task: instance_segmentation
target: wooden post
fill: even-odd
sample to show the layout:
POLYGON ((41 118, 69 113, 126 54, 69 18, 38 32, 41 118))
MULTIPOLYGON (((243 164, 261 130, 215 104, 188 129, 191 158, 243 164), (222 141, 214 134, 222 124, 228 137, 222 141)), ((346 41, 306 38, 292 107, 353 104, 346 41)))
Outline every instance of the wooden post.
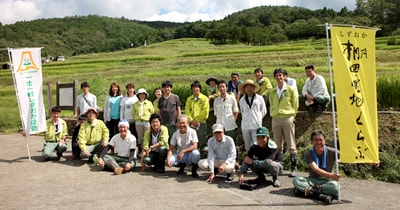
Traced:
MULTIPOLYGON (((74 110, 73 112, 75 117, 77 115, 77 111, 76 113, 77 108, 76 104, 77 96, 78 95, 77 92, 78 92, 77 89, 78 91, 77 85, 78 87, 78 80, 74 80, 73 82, 74 86, 74 92, 73 90, 74 94, 73 103, 74 110)), ((79 117, 78 115, 77 117, 79 117)))
POLYGON ((47 91, 48 107, 48 116, 51 116, 52 102, 52 95, 51 82, 50 82, 48 83, 47 84, 47 91))

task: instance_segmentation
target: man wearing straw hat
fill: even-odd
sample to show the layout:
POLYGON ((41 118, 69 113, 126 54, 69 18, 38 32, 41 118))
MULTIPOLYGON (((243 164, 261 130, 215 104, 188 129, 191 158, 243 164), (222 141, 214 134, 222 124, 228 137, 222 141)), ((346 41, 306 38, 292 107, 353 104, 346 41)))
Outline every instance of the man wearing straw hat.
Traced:
POLYGON ((79 140, 79 146, 81 150, 81 158, 89 158, 88 163, 93 163, 93 158, 94 154, 98 154, 102 149, 102 148, 107 146, 109 137, 109 131, 104 122, 95 118, 99 115, 96 108, 90 107, 86 112, 87 121, 81 125, 78 136, 79 140))
POLYGON ((249 79, 239 85, 239 90, 243 95, 239 102, 241 113, 242 118, 241 125, 243 139, 245 146, 246 151, 249 151, 251 145, 256 142, 256 129, 262 126, 262 119, 267 113, 266 105, 264 100, 262 96, 255 93, 259 88, 258 84, 253 82, 253 80, 249 79))

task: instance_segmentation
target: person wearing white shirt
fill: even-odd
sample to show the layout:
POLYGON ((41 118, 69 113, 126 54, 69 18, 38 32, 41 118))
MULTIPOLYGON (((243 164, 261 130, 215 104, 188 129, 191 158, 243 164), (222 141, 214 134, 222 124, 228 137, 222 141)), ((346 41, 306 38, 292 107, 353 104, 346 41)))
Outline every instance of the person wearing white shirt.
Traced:
POLYGON ((203 170, 209 170, 210 174, 206 182, 212 183, 218 173, 226 173, 226 181, 233 181, 233 173, 235 172, 236 154, 236 149, 235 144, 232 138, 224 134, 224 128, 222 124, 214 124, 212 127, 213 132, 213 136, 208 141, 208 155, 207 159, 203 159, 199 161, 199 167, 203 170))
POLYGON ((137 96, 135 94, 135 89, 134 84, 130 83, 129 82, 126 86, 126 96, 121 99, 120 106, 120 120, 124 120, 129 122, 130 130, 132 134, 136 137, 137 137, 137 135, 135 127, 135 119, 134 121, 132 110, 133 112, 133 104, 137 102, 138 100, 137 96))
POLYGON ((213 108, 214 106, 214 114, 216 117, 216 124, 220 124, 224 126, 224 133, 229 136, 233 139, 235 140, 237 135, 237 129, 238 127, 236 123, 237 118, 239 109, 234 95, 231 95, 227 93, 227 84, 224 80, 220 80, 219 82, 218 80, 218 87, 220 94, 214 101, 213 108))
POLYGON ((171 139, 170 145, 167 157, 167 164, 169 167, 176 166, 180 167, 179 168, 178 174, 183 174, 185 168, 187 164, 192 164, 192 178, 197 178, 200 176, 197 174, 198 162, 200 159, 200 153, 198 149, 198 145, 199 139, 198 141, 196 130, 195 130, 189 126, 189 118, 185 115, 179 115, 177 125, 178 125, 178 129, 173 135, 171 139))
POLYGON ((287 71, 283 69, 284 73, 284 79, 287 85, 291 86, 295 91, 297 94, 298 92, 297 84, 295 79, 291 78, 288 76, 288 72, 287 71))
POLYGON ((325 80, 321 75, 317 75, 315 71, 314 65, 307 65, 305 68, 306 74, 308 78, 306 80, 302 90, 302 94, 299 99, 300 103, 304 103, 309 107, 314 108, 315 111, 319 105, 322 109, 322 111, 325 111, 330 101, 330 96, 328 92, 325 80))
POLYGON ((98 162, 99 166, 105 169, 111 170, 117 175, 122 174, 120 173, 126 172, 133 171, 136 164, 134 160, 134 157, 136 145, 136 138, 130 133, 129 128, 129 123, 126 121, 120 121, 118 125, 119 133, 113 136, 108 144, 108 146, 103 149, 99 157, 98 162), (107 153, 110 149, 116 147, 118 152, 118 156, 108 155, 107 153))
POLYGON ((255 93, 259 88, 258 84, 253 82, 253 80, 249 79, 239 85, 239 91, 244 94, 240 100, 239 104, 240 106, 241 114, 242 118, 241 125, 243 139, 245 146, 245 150, 248 151, 252 144, 256 143, 256 130, 258 127, 262 127, 262 119, 267 113, 266 105, 263 97, 255 93))
POLYGON ((77 96, 76 107, 76 116, 80 116, 81 114, 85 114, 89 108, 96 108, 97 110, 97 97, 89 92, 90 86, 88 82, 82 82, 81 85, 82 94, 81 94, 77 96))

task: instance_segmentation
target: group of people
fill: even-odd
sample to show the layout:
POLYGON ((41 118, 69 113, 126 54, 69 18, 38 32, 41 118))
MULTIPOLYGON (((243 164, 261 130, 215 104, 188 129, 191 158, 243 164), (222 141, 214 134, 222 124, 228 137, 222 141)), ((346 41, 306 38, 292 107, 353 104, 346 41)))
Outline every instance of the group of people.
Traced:
MULTIPOLYGON (((213 182, 217 174, 226 174, 226 181, 233 181, 235 170, 239 171, 239 184, 249 183, 260 185, 266 183, 265 173, 272 174, 272 186, 277 187, 281 186, 278 176, 283 170, 284 138, 291 158, 291 172, 289 176, 294 177, 293 182, 297 190, 307 196, 325 195, 338 196, 334 185, 341 175, 332 173, 333 162, 331 148, 325 146, 325 135, 321 132, 315 132, 311 137, 314 148, 304 156, 310 168, 310 178, 296 177, 297 165, 297 153, 295 137, 295 119, 300 101, 313 108, 318 105, 325 110, 329 102, 329 96, 324 79, 315 73, 314 65, 306 65, 305 70, 308 78, 299 97, 295 80, 288 77, 286 70, 278 68, 273 71, 276 87, 272 86, 268 78, 263 75, 263 69, 254 69, 255 81, 250 79, 242 81, 237 73, 231 73, 231 81, 217 80, 214 76, 206 80, 208 96, 202 93, 202 85, 198 80, 191 83, 192 95, 188 97, 182 114, 180 97, 171 92, 173 85, 170 81, 163 82, 160 88, 155 89, 156 100, 152 103, 148 99, 149 95, 145 89, 141 88, 136 92, 133 83, 126 84, 126 95, 122 97, 120 85, 112 83, 104 103, 103 116, 104 121, 98 119, 97 97, 89 92, 90 85, 86 82, 81 83, 82 94, 77 97, 77 112, 79 116, 77 126, 74 130, 72 142, 72 159, 87 158, 90 163, 96 161, 99 166, 118 174, 135 170, 136 159, 140 159, 141 171, 151 168, 161 173, 165 172, 165 167, 178 167, 178 174, 184 173, 187 166, 191 165, 191 177, 198 178, 198 168, 210 171, 207 182, 213 182), (236 121, 240 110, 242 116, 241 129, 246 155, 241 166, 237 169, 237 148, 235 144, 238 128, 236 121), (216 121, 212 128, 212 138, 207 137, 207 121, 210 111, 213 106, 216 121), (269 130, 262 126, 262 120, 268 112, 272 118, 272 131, 275 140, 270 139, 269 130), (250 168, 257 176, 257 179, 245 181, 244 177, 250 168), (207 158, 201 159, 203 153, 207 154, 207 158)), ((52 118, 48 120, 43 155, 48 160, 54 150, 58 160, 66 149, 67 124, 60 117, 61 110, 55 106, 52 110, 52 118)))

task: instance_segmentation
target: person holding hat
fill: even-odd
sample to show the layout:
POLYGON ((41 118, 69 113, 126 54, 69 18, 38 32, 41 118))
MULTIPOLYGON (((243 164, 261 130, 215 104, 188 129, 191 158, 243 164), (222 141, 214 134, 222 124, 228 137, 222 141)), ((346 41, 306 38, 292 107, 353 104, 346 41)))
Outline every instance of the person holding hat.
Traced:
POLYGON ((201 85, 199 81, 194 81, 191 85, 191 87, 193 94, 187 98, 185 106, 185 113, 190 121, 190 126, 196 130, 199 141, 199 147, 201 152, 206 151, 207 135, 207 124, 206 122, 209 116, 209 112, 210 108, 208 99, 205 95, 201 93, 201 85))
POLYGON ((217 97, 219 96, 219 91, 217 86, 218 80, 217 81, 216 77, 212 76, 213 77, 209 77, 206 81, 207 86, 208 85, 207 91, 207 95, 211 105, 213 104, 213 100, 217 97))
POLYGON ((210 170, 210 175, 206 181, 211 183, 215 178, 216 174, 221 173, 227 173, 226 181, 233 181, 233 173, 235 172, 236 156, 236 147, 234 141, 231 137, 224 135, 224 129, 223 125, 219 124, 215 124, 212 126, 213 136, 208 141, 208 155, 207 159, 203 159, 198 162, 200 169, 205 170, 210 170))
POLYGON ((78 119, 76 125, 76 126, 74 129, 71 142, 72 149, 72 153, 71 160, 74 160, 81 157, 80 156, 81 151, 79 147, 79 141, 78 137, 79 131, 81 126, 87 119, 86 115, 82 114, 81 114, 78 119))
POLYGON ((136 164, 134 160, 134 156, 136 147, 136 138, 129 130, 129 121, 119 121, 118 127, 119 133, 113 136, 107 146, 103 148, 98 160, 98 165, 104 169, 113 171, 117 175, 121 174, 122 172, 126 172, 133 171, 136 164), (118 156, 108 155, 107 152, 112 148, 116 148, 118 152, 118 156))
POLYGON ((326 138, 325 133, 319 130, 317 130, 312 132, 311 137, 312 148, 304 154, 305 160, 310 169, 309 172, 309 177, 305 177, 297 176, 293 179, 294 191, 295 195, 303 195, 307 197, 319 198, 325 200, 328 204, 331 203, 332 199, 337 198, 338 194, 338 182, 341 177, 342 176, 338 173, 333 172, 333 169, 336 158, 336 149, 326 146, 326 138))
POLYGON ((158 106, 159 110, 158 113, 161 117, 161 123, 167 127, 169 136, 171 138, 173 134, 176 130, 177 129, 176 125, 178 117, 181 115, 181 102, 179 96, 171 92, 173 86, 172 82, 168 81, 164 81, 162 84, 163 95, 159 100, 158 106))
POLYGON ((274 139, 278 145, 277 156, 277 161, 283 162, 283 154, 284 150, 283 145, 284 145, 283 136, 286 141, 287 148, 290 152, 291 164, 291 172, 290 177, 294 177, 296 175, 297 167, 297 154, 295 134, 295 117, 297 113, 299 104, 298 101, 298 93, 290 86, 285 82, 284 70, 280 68, 274 69, 274 77, 277 84, 275 90, 270 92, 269 96, 269 100, 271 105, 270 110, 270 114, 272 118, 272 128, 274 139))
POLYGON ((89 108, 94 107, 92 108, 97 108, 97 97, 93 94, 89 92, 90 86, 88 82, 82 82, 81 85, 82 94, 81 94, 77 96, 76 105, 76 115, 78 116, 82 114, 85 114, 88 109, 89 108))
POLYGON ((102 120, 96 119, 98 115, 98 112, 96 108, 90 107, 85 114, 88 120, 82 124, 80 128, 78 136, 79 140, 79 146, 81 150, 81 158, 89 158, 87 163, 93 163, 93 158, 94 154, 99 155, 102 149, 107 146, 109 139, 109 131, 105 124, 102 120))
POLYGON ((249 79, 239 85, 239 91, 245 95, 240 99, 239 104, 242 118, 241 125, 243 139, 245 146, 246 151, 249 151, 251 145, 256 142, 256 128, 261 127, 263 118, 267 113, 265 102, 262 96, 255 93, 259 88, 258 84, 256 84, 253 80, 249 79))
POLYGON ((137 96, 139 100, 133 105, 133 116, 135 120, 135 123, 138 140, 138 145, 139 149, 138 154, 141 154, 144 134, 146 130, 150 125, 149 121, 150 117, 154 112, 154 108, 152 103, 148 99, 148 94, 144 88, 140 88, 137 93, 137 96))
POLYGON ((198 178, 199 176, 197 172, 198 167, 198 163, 200 159, 200 153, 198 149, 198 143, 199 141, 195 130, 189 126, 189 118, 185 115, 180 115, 178 118, 178 122, 177 124, 179 129, 172 136, 170 144, 166 162, 169 167, 176 166, 174 167, 179 167, 177 174, 183 174, 185 168, 187 164, 192 164, 192 178, 198 178))
POLYGON ((150 127, 146 131, 144 135, 144 139, 142 149, 143 147, 141 158, 141 166, 142 164, 141 172, 144 172, 146 166, 154 165, 156 170, 161 173, 165 173, 165 162, 169 148, 168 139, 169 141, 168 130, 165 126, 161 125, 161 117, 156 113, 151 115, 149 122, 150 122, 150 127))
POLYGON ((257 143, 252 145, 240 168, 239 184, 244 184, 244 174, 246 174, 249 167, 257 176, 257 178, 253 180, 248 180, 247 183, 251 184, 255 184, 258 186, 267 183, 264 173, 268 173, 272 175, 274 187, 280 187, 280 182, 278 179, 278 174, 282 171, 283 167, 280 163, 274 161, 277 150, 277 146, 273 140, 269 138, 269 132, 267 128, 263 127, 259 127, 256 131, 257 143))
POLYGON ((47 161, 50 160, 52 155, 53 151, 56 151, 57 156, 57 160, 59 160, 63 155, 63 151, 64 153, 67 149, 67 145, 66 141, 65 141, 68 134, 68 130, 66 122, 62 119, 60 117, 61 112, 61 108, 57 106, 52 108, 51 113, 51 118, 46 121, 46 132, 44 138, 45 141, 43 150, 42 151, 42 155, 47 161))

